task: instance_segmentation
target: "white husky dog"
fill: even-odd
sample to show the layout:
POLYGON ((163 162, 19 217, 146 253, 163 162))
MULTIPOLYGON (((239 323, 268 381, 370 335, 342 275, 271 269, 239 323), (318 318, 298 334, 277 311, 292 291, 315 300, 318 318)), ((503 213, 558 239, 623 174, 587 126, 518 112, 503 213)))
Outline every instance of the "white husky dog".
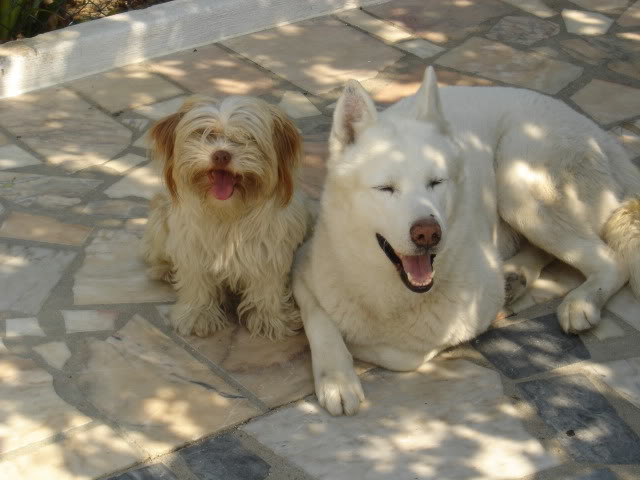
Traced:
POLYGON ((434 71, 429 67, 420 91, 378 115, 371 99, 356 81, 349 82, 337 105, 330 140, 329 170, 314 236, 300 251, 294 273, 294 294, 299 305, 311 347, 316 394, 321 405, 335 415, 356 413, 364 396, 351 356, 394 370, 412 370, 450 346, 467 341, 487 328, 504 302, 504 267, 512 295, 517 295, 539 275, 541 269, 555 257, 579 269, 587 280, 564 299, 557 313, 565 331, 581 331, 597 324, 603 304, 630 278, 635 293, 640 295, 640 201, 625 199, 640 192, 640 175, 618 144, 592 122, 556 100, 526 90, 506 88, 456 87, 438 89, 434 71), (501 260, 519 251, 502 267, 501 260))

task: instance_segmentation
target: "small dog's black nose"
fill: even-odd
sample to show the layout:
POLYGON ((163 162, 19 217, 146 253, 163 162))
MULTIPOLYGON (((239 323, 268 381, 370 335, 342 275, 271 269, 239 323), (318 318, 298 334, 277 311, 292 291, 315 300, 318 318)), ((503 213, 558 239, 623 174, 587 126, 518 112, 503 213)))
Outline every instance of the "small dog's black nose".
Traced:
POLYGON ((435 247, 440 241, 442 236, 441 227, 435 219, 431 218, 427 218, 425 219, 420 219, 413 224, 410 229, 410 235, 414 244, 421 247, 435 247))
POLYGON ((231 160, 231 154, 228 152, 224 150, 218 150, 212 154, 212 161, 218 166, 226 166, 231 160))

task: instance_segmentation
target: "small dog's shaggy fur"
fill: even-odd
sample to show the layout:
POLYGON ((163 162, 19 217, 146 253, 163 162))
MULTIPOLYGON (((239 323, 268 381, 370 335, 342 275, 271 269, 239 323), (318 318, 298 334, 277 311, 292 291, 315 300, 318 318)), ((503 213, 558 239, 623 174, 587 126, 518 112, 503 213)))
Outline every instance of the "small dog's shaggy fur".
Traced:
POLYGON ((177 112, 159 121, 151 130, 150 137, 153 155, 162 162, 164 180, 168 191, 152 199, 150 217, 143 241, 143 253, 150 277, 173 282, 179 297, 170 314, 171 323, 179 333, 206 336, 226 326, 231 297, 238 296, 237 315, 252 333, 275 339, 291 333, 302 324, 292 298, 289 275, 295 249, 303 240, 309 224, 309 216, 302 193, 296 189, 296 173, 302 150, 301 138, 295 126, 281 110, 257 98, 233 96, 216 103, 212 98, 190 97, 177 112))

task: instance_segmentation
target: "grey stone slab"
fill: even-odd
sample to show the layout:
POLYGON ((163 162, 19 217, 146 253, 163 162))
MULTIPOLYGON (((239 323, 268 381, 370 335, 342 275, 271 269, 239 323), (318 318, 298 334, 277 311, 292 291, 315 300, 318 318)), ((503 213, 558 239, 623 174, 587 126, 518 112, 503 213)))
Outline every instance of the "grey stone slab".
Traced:
POLYGON ((578 336, 566 334, 561 330, 555 313, 527 320, 504 327, 490 330, 473 341, 472 345, 478 350, 497 368, 505 375, 513 379, 523 378, 581 361, 590 358, 590 354, 578 336))
POLYGON ((586 474, 580 475, 567 480, 616 480, 619 478, 608 469, 604 468, 605 469, 599 469, 586 474))
POLYGON ((270 466, 264 460, 245 448, 239 440, 230 434, 226 434, 184 449, 179 453, 196 477, 202 480, 259 480, 266 479, 269 474, 270 466))
POLYGON ((640 438, 623 420, 602 394, 601 395, 583 374, 519 383, 517 388, 535 405, 540 416, 544 422, 556 431, 559 442, 576 461, 581 462, 603 464, 633 464, 640 463, 640 438))
POLYGON ((177 478, 164 464, 155 464, 133 470, 132 470, 116 476, 110 477, 106 480, 177 480, 177 478))

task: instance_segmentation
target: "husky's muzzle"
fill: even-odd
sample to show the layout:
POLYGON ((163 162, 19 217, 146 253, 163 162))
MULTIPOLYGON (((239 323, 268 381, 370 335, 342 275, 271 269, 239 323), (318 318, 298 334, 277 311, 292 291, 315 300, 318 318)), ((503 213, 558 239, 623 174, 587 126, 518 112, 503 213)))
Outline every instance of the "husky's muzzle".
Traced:
POLYGON ((416 221, 410 229, 410 238, 418 250, 424 252, 417 255, 402 255, 397 253, 383 236, 377 233, 376 237, 380 247, 399 272, 401 278, 406 287, 415 292, 422 293, 429 291, 433 285, 433 263, 436 255, 434 249, 439 243, 442 237, 441 227, 434 218, 430 217, 416 221))
POLYGON ((380 247, 399 272, 401 278, 406 287, 412 291, 418 293, 424 293, 430 290, 433 285, 433 262, 436 256, 435 254, 427 252, 423 254, 419 255, 408 256, 398 255, 384 237, 379 234, 375 234, 380 247))

